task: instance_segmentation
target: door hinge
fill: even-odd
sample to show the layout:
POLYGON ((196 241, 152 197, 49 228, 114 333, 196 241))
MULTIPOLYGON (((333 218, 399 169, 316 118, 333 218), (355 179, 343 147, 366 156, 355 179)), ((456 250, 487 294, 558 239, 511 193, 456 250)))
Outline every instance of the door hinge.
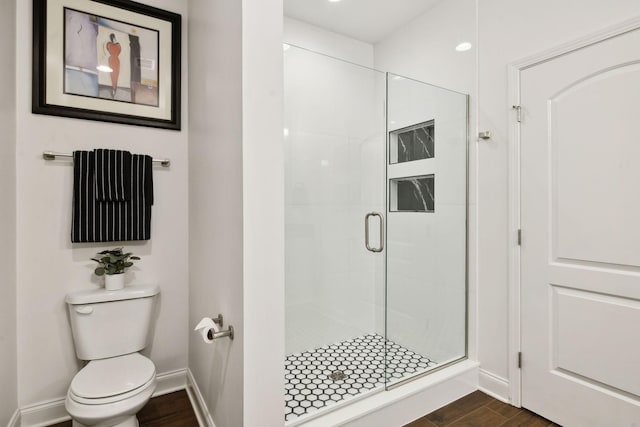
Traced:
POLYGON ((522 231, 523 230, 519 229, 517 231, 517 245, 520 246, 521 246, 522 242, 522 231))
POLYGON ((518 352, 517 362, 518 368, 522 369, 522 352, 518 352))
POLYGON ((517 105, 513 105, 512 108, 513 109, 516 111, 516 119, 518 123, 522 122, 522 110, 521 106, 517 105))

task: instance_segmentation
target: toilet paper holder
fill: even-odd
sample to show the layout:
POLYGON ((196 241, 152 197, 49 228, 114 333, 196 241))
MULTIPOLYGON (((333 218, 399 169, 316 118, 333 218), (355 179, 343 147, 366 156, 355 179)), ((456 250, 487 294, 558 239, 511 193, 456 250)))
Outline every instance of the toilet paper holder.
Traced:
MULTIPOLYGON (((207 336, 210 340, 213 340, 221 338, 228 337, 232 340, 234 339, 234 330, 233 326, 229 325, 227 330, 222 330, 218 332, 213 332, 212 330, 208 331, 207 336)), ((211 318, 215 324, 223 328, 223 315, 218 313, 218 316, 214 318, 214 317, 211 318)))

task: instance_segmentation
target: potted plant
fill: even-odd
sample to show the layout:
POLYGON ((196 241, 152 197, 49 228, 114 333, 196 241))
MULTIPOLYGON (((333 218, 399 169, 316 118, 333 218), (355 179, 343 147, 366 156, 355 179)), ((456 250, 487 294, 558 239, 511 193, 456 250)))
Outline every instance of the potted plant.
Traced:
POLYGON ((105 276, 105 288, 108 290, 113 290, 122 289, 124 286, 124 273, 128 267, 134 266, 132 260, 139 260, 141 259, 130 252, 125 253, 121 247, 109 250, 100 251, 95 258, 91 258, 92 260, 97 262, 99 265, 94 272, 97 276, 105 276))

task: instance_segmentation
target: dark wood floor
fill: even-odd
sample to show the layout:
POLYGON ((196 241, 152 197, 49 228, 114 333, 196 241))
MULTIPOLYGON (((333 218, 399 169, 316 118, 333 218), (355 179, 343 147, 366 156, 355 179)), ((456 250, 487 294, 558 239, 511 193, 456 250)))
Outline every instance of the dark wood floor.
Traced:
MULTIPOLYGON (((525 409, 517 408, 495 399, 479 391, 476 391, 450 404, 416 420, 403 427, 560 427, 555 424, 525 409)), ((186 392, 184 390, 153 398, 138 414, 140 427, 198 427, 197 420, 186 392)), ((66 421, 49 427, 72 427, 71 421, 66 421)))
POLYGON ((534 427, 560 427, 550 421, 535 414, 525 409, 519 408, 506 404, 479 391, 476 391, 468 395, 412 422, 403 427, 534 427))
MULTIPOLYGON (((198 423, 186 391, 182 390, 176 392, 152 398, 138 414, 140 427, 198 427, 198 423)), ((72 427, 72 421, 68 421, 57 424, 49 427, 72 427)))

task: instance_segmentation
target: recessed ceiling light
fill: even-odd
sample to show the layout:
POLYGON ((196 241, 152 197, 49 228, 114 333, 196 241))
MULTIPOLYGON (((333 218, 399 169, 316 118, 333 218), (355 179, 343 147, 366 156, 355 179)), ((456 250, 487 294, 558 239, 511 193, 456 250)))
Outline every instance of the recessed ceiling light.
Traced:
POLYGON ((342 0, 340 0, 327 0, 330 2, 338 2, 342 0))
POLYGON ((103 72, 110 73, 114 70, 112 68, 106 65, 99 65, 96 67, 98 71, 103 72))
POLYGON ((455 50, 460 52, 469 50, 472 48, 472 44, 469 42, 462 42, 455 47, 455 50))

